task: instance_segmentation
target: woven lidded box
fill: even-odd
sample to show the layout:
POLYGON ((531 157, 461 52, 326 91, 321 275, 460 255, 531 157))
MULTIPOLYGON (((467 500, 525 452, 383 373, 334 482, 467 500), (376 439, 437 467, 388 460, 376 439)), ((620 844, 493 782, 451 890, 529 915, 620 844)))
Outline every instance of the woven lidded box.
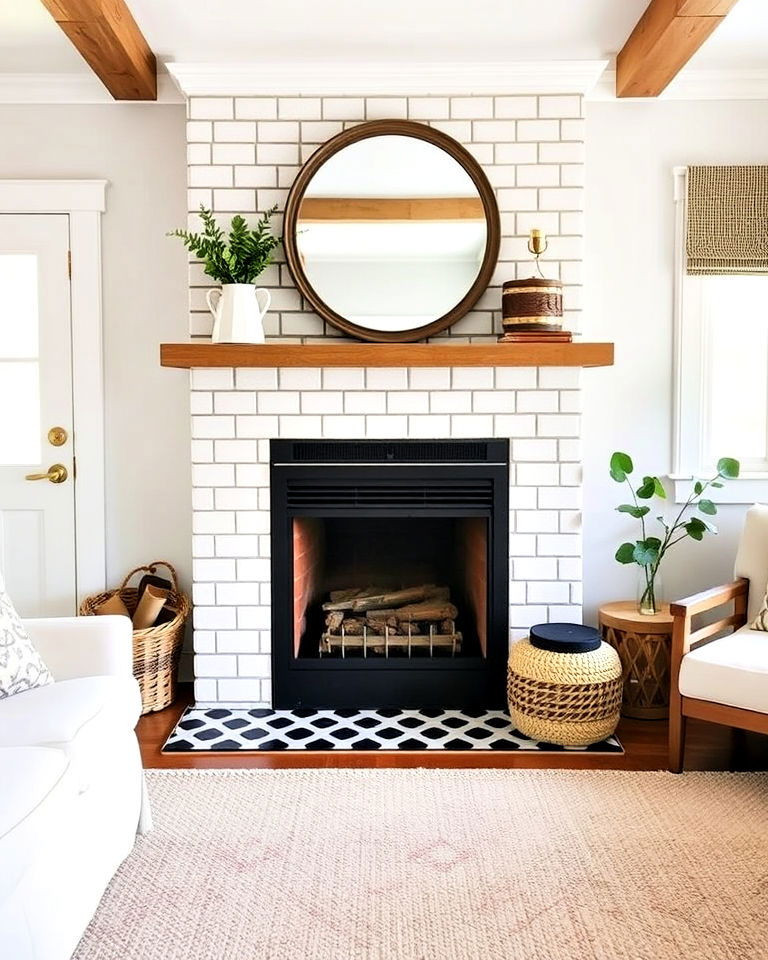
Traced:
POLYGON ((508 673, 508 694, 510 715, 516 728, 532 739, 568 746, 585 746, 603 740, 614 732, 619 720, 622 695, 622 668, 616 651, 600 639, 599 633, 591 628, 570 624, 543 624, 531 628, 531 636, 515 643, 510 650, 508 673))
POLYGON ((502 307, 502 323, 506 333, 531 332, 560 332, 562 325, 563 308, 562 299, 562 284, 560 280, 532 277, 527 279, 507 281, 503 284, 502 307))

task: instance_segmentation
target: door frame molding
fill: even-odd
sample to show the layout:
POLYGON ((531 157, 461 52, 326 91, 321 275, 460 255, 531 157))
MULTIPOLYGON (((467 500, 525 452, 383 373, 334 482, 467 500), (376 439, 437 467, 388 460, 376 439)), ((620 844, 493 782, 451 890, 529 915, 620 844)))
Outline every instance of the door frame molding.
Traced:
POLYGON ((101 241, 101 214, 106 211, 106 180, 13 180, 0 180, 0 214, 64 214, 68 216, 71 263, 70 290, 70 309, 72 336, 73 443, 77 474, 74 493, 75 507, 75 547, 77 600, 86 594, 104 591, 106 584, 106 548, 104 400, 101 241))

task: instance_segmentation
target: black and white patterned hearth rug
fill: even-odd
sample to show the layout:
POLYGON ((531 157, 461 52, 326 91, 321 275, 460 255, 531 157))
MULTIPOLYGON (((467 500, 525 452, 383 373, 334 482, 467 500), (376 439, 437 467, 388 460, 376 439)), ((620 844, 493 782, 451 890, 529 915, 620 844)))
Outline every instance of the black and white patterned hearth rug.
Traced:
POLYGON ((374 709, 313 709, 275 710, 266 708, 238 709, 188 707, 164 745, 163 752, 215 751, 350 750, 365 751, 388 750, 493 750, 584 751, 604 753, 624 753, 620 741, 614 736, 588 747, 568 747, 531 740, 512 727, 509 716, 505 711, 374 709))

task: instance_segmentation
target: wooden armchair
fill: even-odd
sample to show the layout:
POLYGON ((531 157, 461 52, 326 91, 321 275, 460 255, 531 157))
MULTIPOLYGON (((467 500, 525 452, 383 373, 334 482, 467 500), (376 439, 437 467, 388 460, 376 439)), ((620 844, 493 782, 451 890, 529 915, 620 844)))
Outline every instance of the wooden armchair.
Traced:
POLYGON ((768 735, 768 633, 751 630, 749 626, 761 608, 768 580, 768 507, 756 504, 747 513, 736 561, 736 578, 733 582, 703 592, 670 605, 674 620, 671 653, 671 682, 669 736, 669 768, 673 773, 683 770, 686 720, 691 717, 768 735), (732 604, 732 612, 702 626, 694 626, 694 618, 726 606, 732 604))

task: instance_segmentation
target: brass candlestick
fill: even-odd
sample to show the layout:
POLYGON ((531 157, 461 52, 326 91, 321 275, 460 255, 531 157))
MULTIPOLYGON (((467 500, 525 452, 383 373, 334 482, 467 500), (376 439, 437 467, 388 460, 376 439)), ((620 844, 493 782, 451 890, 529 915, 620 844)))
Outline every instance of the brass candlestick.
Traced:
POLYGON ((543 278, 543 274, 540 267, 539 258, 548 249, 548 241, 545 233, 538 229, 531 229, 529 235, 527 246, 530 253, 534 255, 536 268, 539 276, 543 278))

